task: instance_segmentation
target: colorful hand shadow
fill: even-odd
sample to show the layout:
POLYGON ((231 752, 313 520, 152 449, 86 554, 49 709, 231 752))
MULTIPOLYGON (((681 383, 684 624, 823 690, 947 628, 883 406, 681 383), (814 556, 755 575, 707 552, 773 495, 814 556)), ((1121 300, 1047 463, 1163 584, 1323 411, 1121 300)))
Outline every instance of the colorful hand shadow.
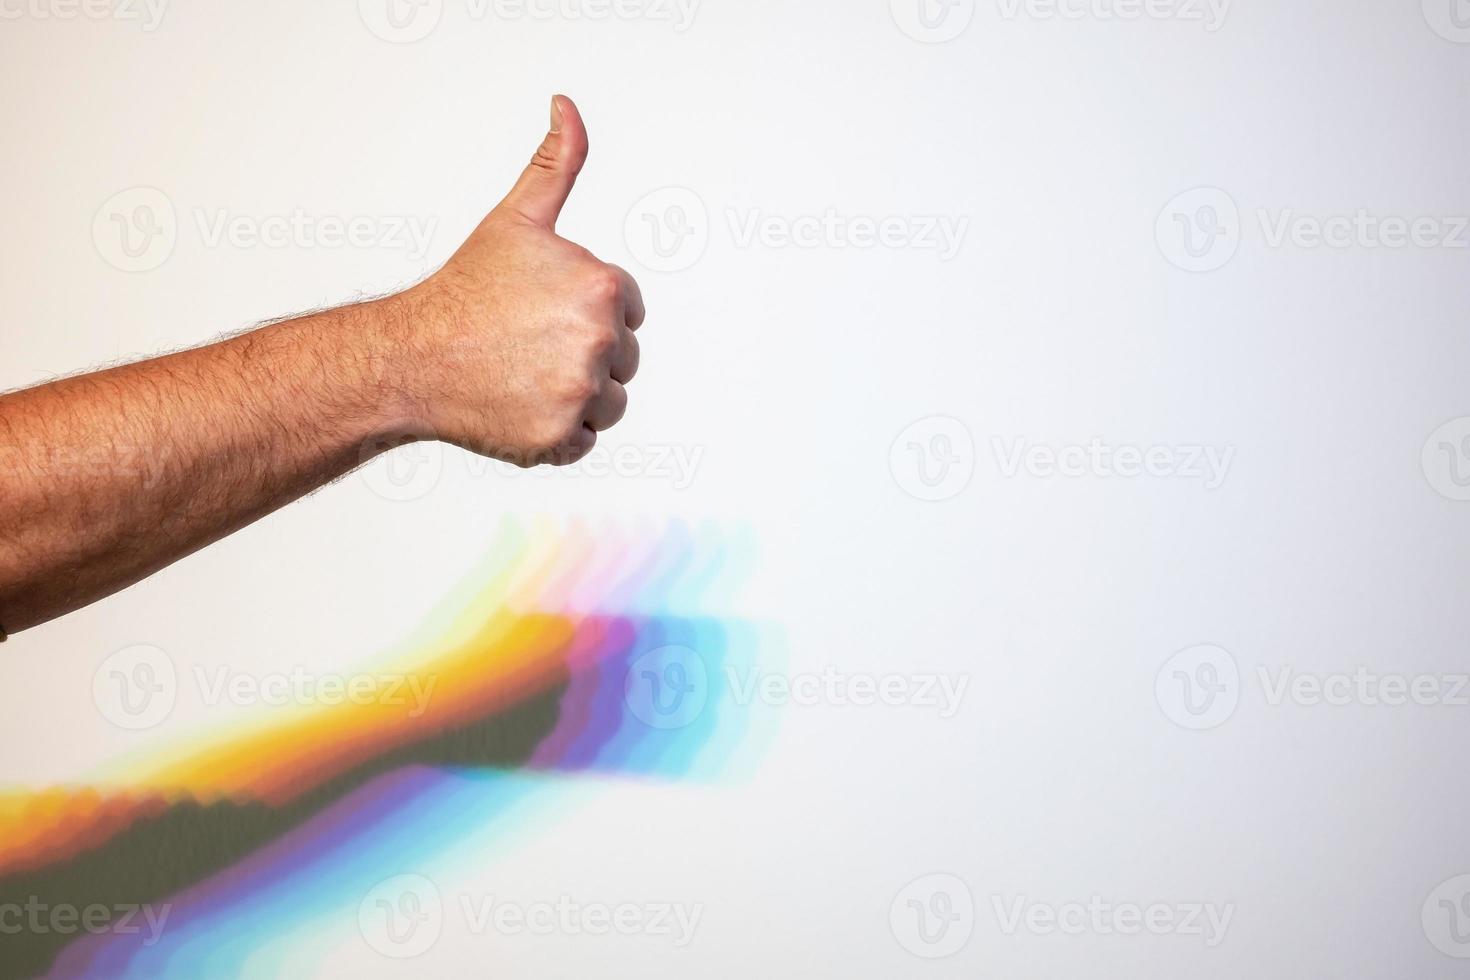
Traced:
POLYGON ((370 668, 402 683, 363 703, 283 710, 267 726, 231 732, 163 758, 130 758, 106 769, 86 788, 62 788, 0 797, 0 908, 76 909, 71 931, 25 922, 17 933, 0 930, 0 976, 210 976, 238 974, 247 959, 256 975, 266 943, 381 879, 385 856, 428 855, 486 832, 504 839, 560 778, 579 773, 666 780, 721 779, 753 763, 771 732, 758 730, 724 678, 773 652, 771 630, 705 612, 712 604, 727 602, 753 556, 745 538, 675 524, 654 534, 508 525, 495 536, 490 568, 464 587, 433 617, 428 638, 370 668), (405 699, 408 687, 429 696, 405 699))

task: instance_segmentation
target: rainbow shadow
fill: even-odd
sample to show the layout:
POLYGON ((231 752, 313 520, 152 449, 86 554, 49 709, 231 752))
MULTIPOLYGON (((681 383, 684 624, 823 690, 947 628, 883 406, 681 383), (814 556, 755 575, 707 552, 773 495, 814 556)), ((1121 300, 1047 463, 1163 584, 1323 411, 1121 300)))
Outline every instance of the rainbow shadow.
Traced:
POLYGON ((728 545, 678 524, 658 534, 591 534, 581 527, 549 534, 512 525, 500 533, 489 586, 460 591, 437 630, 438 640, 418 647, 438 653, 395 658, 437 686, 426 711, 414 718, 379 704, 286 712, 269 727, 245 731, 161 761, 129 759, 98 790, 50 791, 7 801, 0 815, 27 832, 0 856, 0 903, 35 896, 48 905, 146 905, 168 912, 160 935, 112 929, 80 938, 42 933, 0 938, 3 974, 73 976, 209 976, 257 969, 283 936, 340 906, 410 855, 426 862, 471 840, 502 847, 543 803, 571 773, 684 781, 719 778, 766 738, 750 739, 750 712, 734 701, 722 674, 752 664, 769 631, 696 611, 711 598, 727 596, 735 563, 728 545))

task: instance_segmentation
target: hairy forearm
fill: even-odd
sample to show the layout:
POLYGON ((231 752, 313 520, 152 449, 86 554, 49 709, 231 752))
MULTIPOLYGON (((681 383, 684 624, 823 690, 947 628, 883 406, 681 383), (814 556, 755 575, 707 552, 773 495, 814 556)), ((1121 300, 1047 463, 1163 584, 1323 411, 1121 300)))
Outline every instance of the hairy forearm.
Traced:
POLYGON ((0 625, 12 633, 73 610, 120 589, 344 474, 376 451, 378 436, 398 424, 391 357, 371 339, 387 334, 385 319, 404 315, 402 298, 346 307, 271 325, 215 344, 0 396, 0 625))
POLYGON ((335 479, 390 445, 412 438, 434 438, 525 466, 578 460, 622 416, 640 355, 635 331, 645 318, 641 293, 630 275, 555 234, 555 224, 588 151, 585 128, 572 102, 553 99, 550 131, 511 191, 437 274, 397 296, 277 323, 209 346, 0 396, 0 627, 22 630, 104 597, 335 479))

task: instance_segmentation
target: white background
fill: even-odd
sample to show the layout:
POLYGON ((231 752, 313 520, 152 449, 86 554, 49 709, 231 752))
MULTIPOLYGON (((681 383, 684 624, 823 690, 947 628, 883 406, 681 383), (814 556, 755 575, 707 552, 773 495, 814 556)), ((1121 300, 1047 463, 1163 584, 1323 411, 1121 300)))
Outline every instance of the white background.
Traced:
POLYGON ((557 821, 440 889, 539 900, 702 902, 705 917, 687 949, 649 937, 475 937, 449 926, 423 960, 385 960, 344 930, 334 973, 539 976, 1453 977, 1466 967, 1437 948, 1420 912, 1439 883, 1469 871, 1466 706, 1269 704, 1257 671, 1449 675, 1470 670, 1464 631, 1470 516, 1431 433, 1470 412, 1470 248, 1272 245, 1257 212, 1447 218, 1470 214, 1465 117, 1470 51, 1436 0, 1256 0, 1231 6, 1217 30, 1185 17, 1053 17, 997 0, 932 9, 957 37, 934 45, 915 38, 905 0, 704 0, 686 30, 651 17, 513 16, 447 0, 421 41, 385 41, 374 2, 171 3, 154 30, 120 17, 57 19, 59 0, 3 0, 0 183, 6 190, 0 281, 0 387, 198 342, 266 318, 386 291, 435 269, 509 185, 541 137, 552 91, 578 99, 593 149, 560 231, 639 276, 650 311, 631 411, 608 445, 677 446, 702 453, 695 480, 477 476, 454 451, 427 496, 389 502, 355 476, 110 600, 11 640, 0 658, 0 780, 18 787, 78 780, 109 759, 195 737, 243 712, 184 699, 163 726, 121 733, 92 704, 92 673, 116 649, 153 643, 184 664, 342 669, 392 645, 484 556, 505 513, 627 521, 682 516, 748 526, 761 553, 742 592, 709 598, 716 611, 780 624, 788 672, 963 675, 970 686, 954 718, 920 706, 790 705, 755 775, 708 785, 576 782, 557 821), (430 250, 208 245, 195 213, 264 217, 300 209, 315 216, 410 215, 437 222, 430 250), (1050 907, 1079 902, 1233 906, 1228 934, 1211 949, 1203 936, 1005 933, 994 909, 1020 898, 1050 907), (783 247, 737 237, 750 212, 787 220, 831 210, 847 218, 942 216, 969 224, 956 257, 920 248, 783 247), (1060 449, 1097 438, 1109 446, 1233 449, 1222 485, 1184 476, 1006 474, 994 440, 1060 449), (1176 725, 1154 686, 1171 655, 1204 643, 1223 647, 1238 666, 1233 716, 1205 732, 1176 725), (935 872, 965 881, 975 902, 969 942, 947 959, 919 959, 889 917, 905 885, 935 872), (92 223, 115 193, 157 187, 176 210, 177 247, 155 269, 124 273, 92 223), (1185 271, 1169 202, 1198 186, 1238 209, 1212 272, 1185 271), (639 227, 646 194, 684 187, 706 212, 679 270, 659 273, 639 227), (935 415, 959 420, 960 490, 941 502, 916 500, 917 460, 899 434, 935 415))

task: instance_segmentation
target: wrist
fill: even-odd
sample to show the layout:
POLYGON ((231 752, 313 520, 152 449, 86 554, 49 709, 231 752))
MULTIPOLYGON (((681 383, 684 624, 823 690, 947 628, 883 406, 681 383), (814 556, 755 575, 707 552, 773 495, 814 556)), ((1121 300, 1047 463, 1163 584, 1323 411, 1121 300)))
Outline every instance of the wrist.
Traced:
POLYGON ((434 305, 422 285, 343 310, 346 329, 353 339, 352 367, 363 427, 364 460, 405 442, 434 440, 438 436, 431 412, 432 385, 425 381, 430 355, 424 339, 433 335, 434 305))
POLYGON ((240 349, 257 386, 280 391, 272 401, 282 405, 283 420, 295 418, 289 425, 315 445, 312 451, 337 461, 334 466, 348 470, 402 443, 427 437, 422 412, 408 394, 411 389, 402 348, 408 325, 407 313, 394 296, 345 306, 275 324, 239 337, 240 349))

